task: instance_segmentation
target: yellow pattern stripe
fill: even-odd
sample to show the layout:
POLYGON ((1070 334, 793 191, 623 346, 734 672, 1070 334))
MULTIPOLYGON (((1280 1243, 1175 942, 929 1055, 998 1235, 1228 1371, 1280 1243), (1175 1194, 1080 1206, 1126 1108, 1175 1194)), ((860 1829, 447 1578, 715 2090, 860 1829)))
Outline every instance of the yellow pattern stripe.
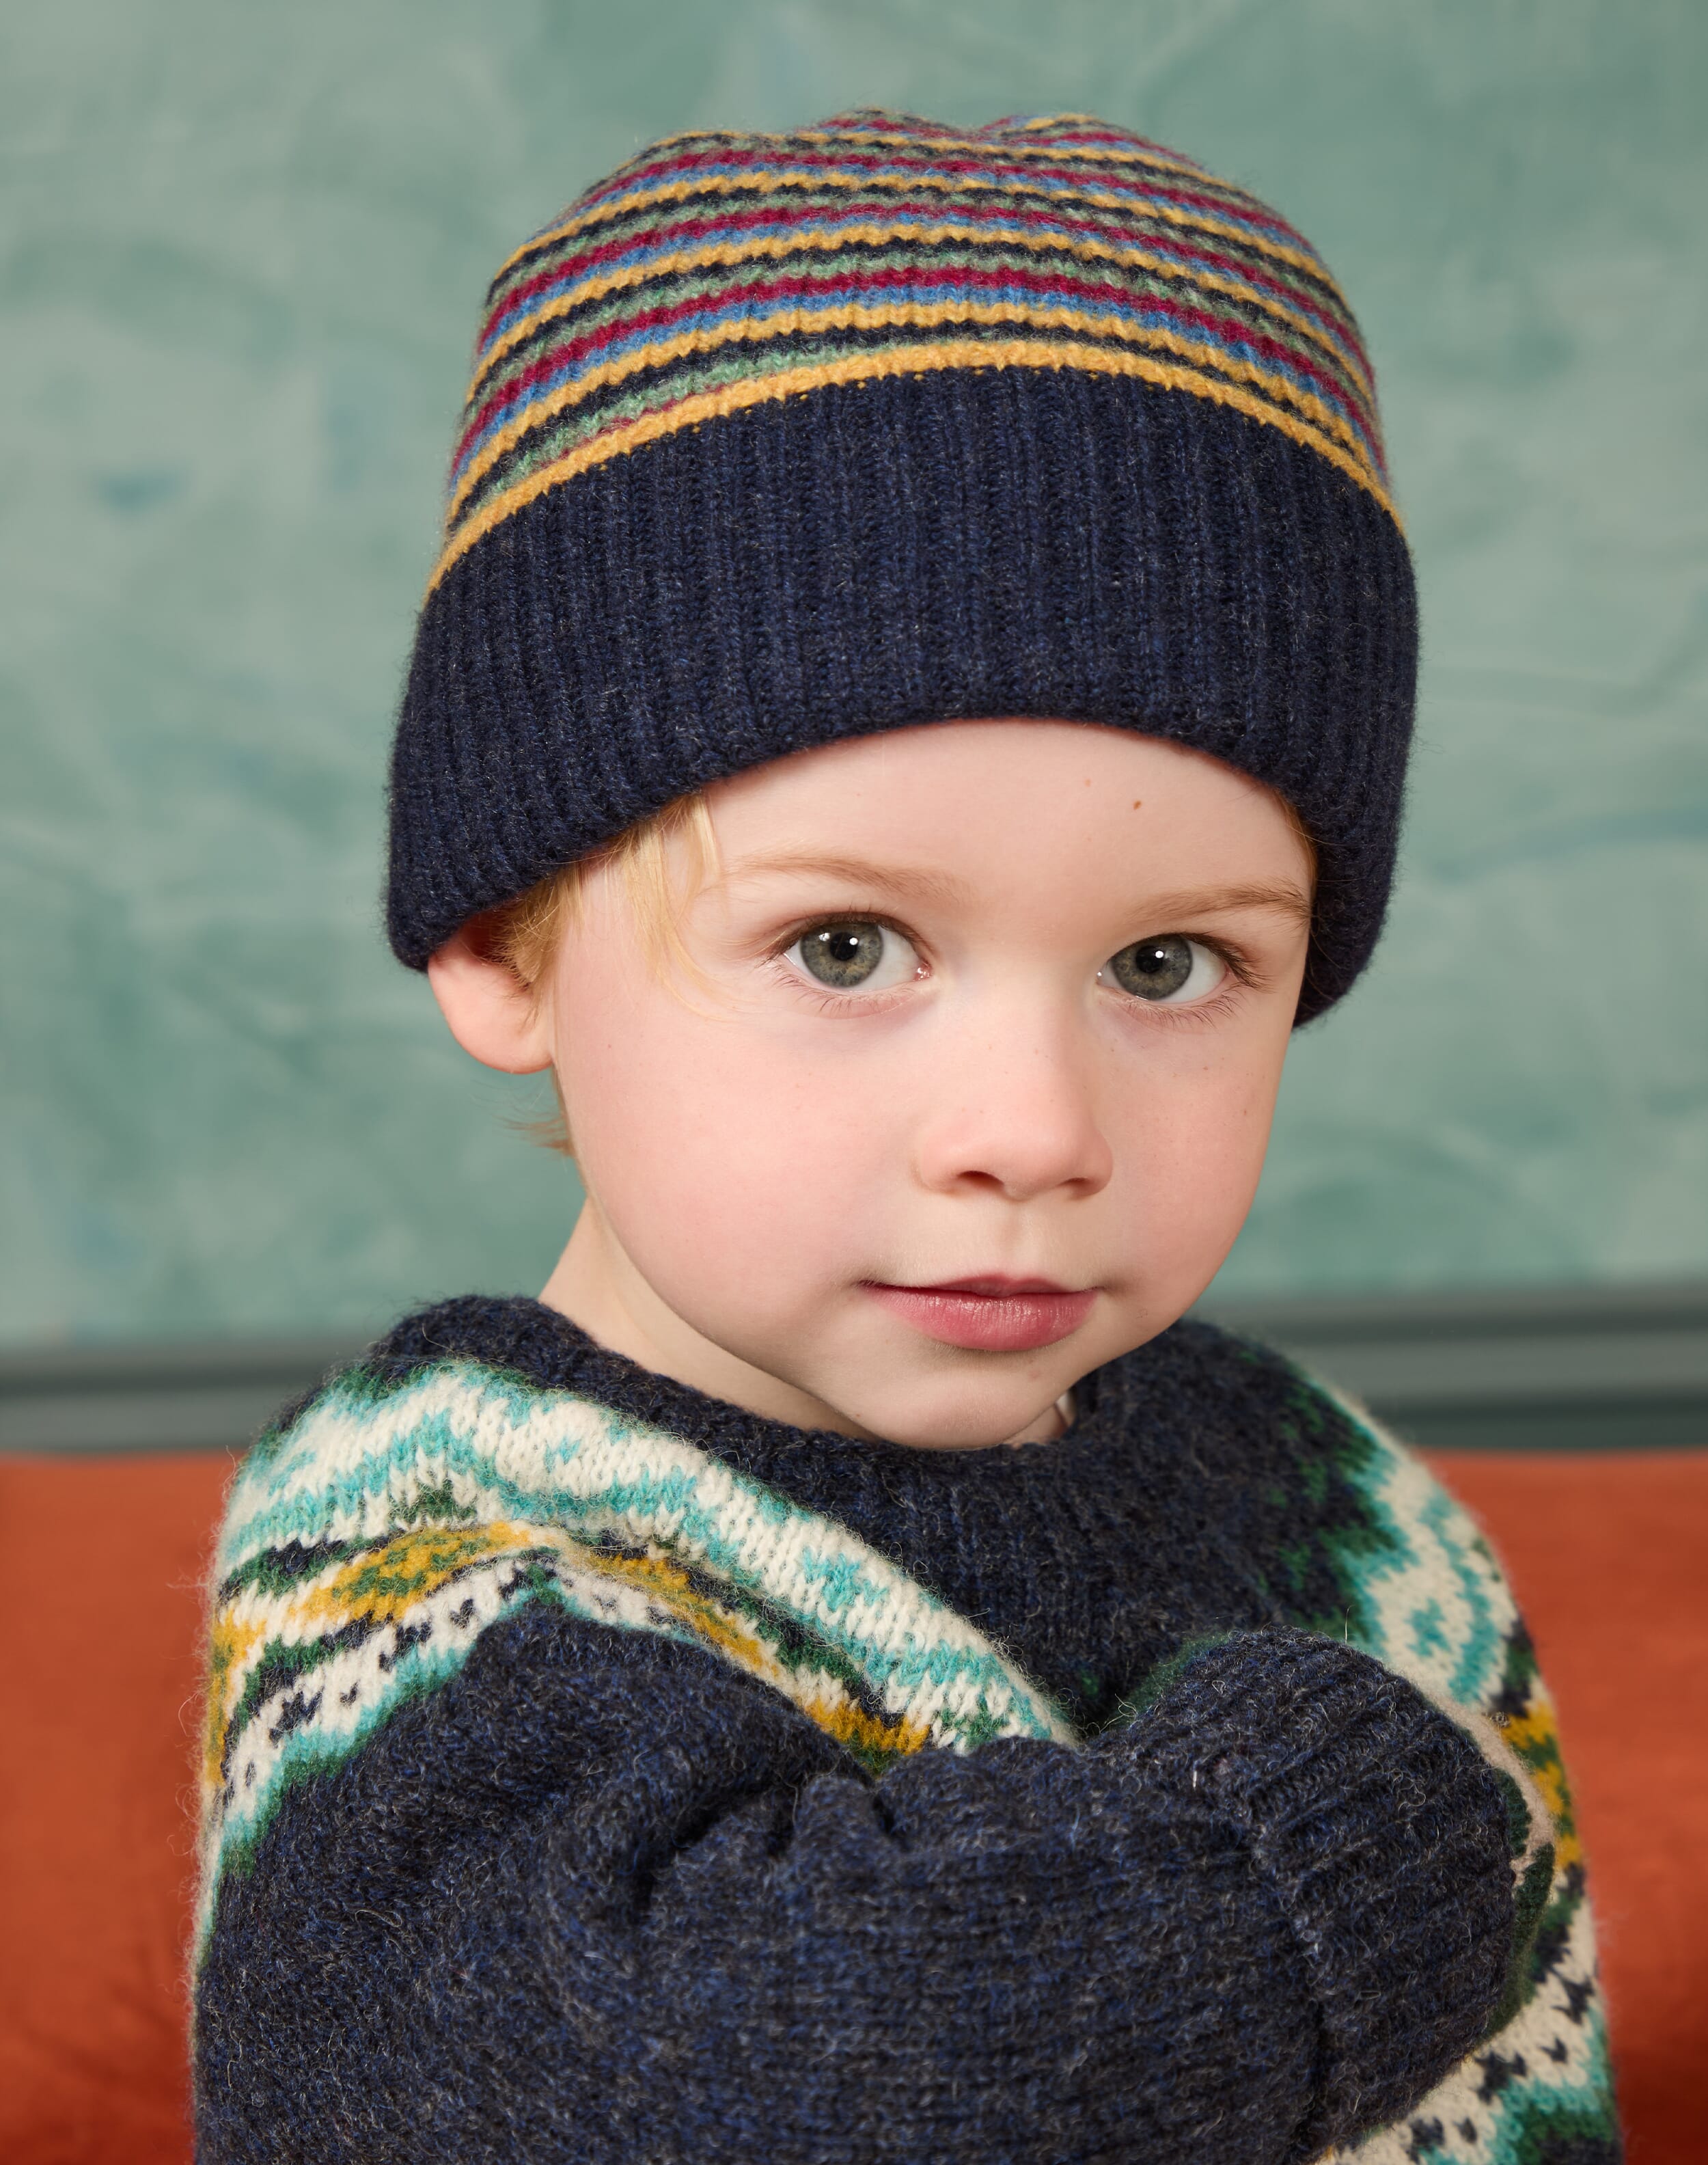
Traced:
POLYGON ((1561 1872, 1583 1858, 1583 1846, 1575 1827, 1552 1699, 1537 1681, 1523 1715, 1505 1725, 1501 1736, 1527 1765, 1555 1824, 1558 1866, 1561 1872))
POLYGON ((735 1667, 775 1688, 838 1741, 865 1756, 912 1753, 933 1741, 932 1725, 911 1715, 875 1715, 859 1706, 840 1681, 815 1665, 790 1670, 734 1609, 695 1584, 687 1570, 665 1556, 615 1554, 579 1541, 556 1525, 500 1521, 470 1527, 413 1529, 370 1548, 298 1593, 267 1596, 240 1594, 215 1616, 204 1746, 203 1783, 211 1794, 219 1783, 227 1735, 257 1660, 270 1648, 334 1637, 353 1622, 401 1625, 438 1591, 478 1565, 557 1556, 575 1571, 633 1588, 735 1667))
MULTIPOLYGON (((466 402, 471 407, 507 353, 548 322, 602 298, 665 277, 793 256, 811 250, 830 255, 849 245, 922 248, 961 241, 1145 271, 1241 300, 1286 324, 1350 378, 1366 398, 1374 398, 1374 387, 1358 356, 1303 314, 1240 280, 1172 261, 1141 247, 1125 247, 943 220, 923 228, 865 223, 828 232, 805 228, 797 234, 680 249, 666 255, 578 282, 517 321, 492 347, 477 367, 466 402)), ((1111 293, 1129 299, 1122 288, 1111 285, 1111 293)))
POLYGON ((296 1595, 263 1597, 245 1591, 217 1611, 213 1620, 207 1718, 205 1779, 216 1782, 229 1725, 237 1712, 255 1657, 270 1644, 308 1641, 361 1619, 377 1624, 393 1622, 473 1563, 517 1546, 512 1529, 501 1525, 470 1528, 415 1530, 365 1551, 296 1595))
MULTIPOLYGON (((786 139, 729 130, 689 130, 657 140, 644 155, 649 163, 660 154, 693 142, 714 146, 770 145, 784 143, 897 146, 928 158, 940 153, 965 153, 989 161, 1011 157, 1021 161, 1135 165, 1175 174, 1243 199, 1246 192, 1185 158, 1158 149, 1122 150, 1111 146, 1041 144, 991 134, 966 137, 921 134, 903 129, 814 129, 792 131, 786 139)), ((1108 124, 1090 115, 1045 116, 1025 124, 1029 133, 1075 123, 1104 128, 1108 124)))
POLYGON ((1106 129, 1110 125, 1101 116, 1082 112, 1068 112, 1033 117, 1019 124, 1027 133, 1039 133, 1045 129, 1078 125, 1106 129))
MULTIPOLYGON (((507 258, 488 289, 495 295, 506 274, 518 263, 564 240, 592 230, 639 208, 739 193, 843 190, 932 191, 951 197, 968 192, 966 179, 921 171, 896 176, 783 168, 760 169, 743 176, 706 176, 628 192, 591 207, 542 232, 507 258)), ((1319 258, 1201 213, 1148 201, 1138 203, 1128 194, 1090 189, 1066 191, 1030 187, 1022 182, 1003 182, 999 192, 1057 207, 1085 206, 1155 219, 1190 231, 1211 234, 1303 272, 1332 292, 1332 282, 1319 258)))
POLYGON ((711 419, 821 387, 954 368, 1072 367, 1098 374, 1128 377, 1210 399, 1278 429, 1344 471, 1400 525, 1395 507, 1367 466, 1315 428, 1237 386, 1141 352, 1029 340, 1002 341, 946 341, 854 355, 830 362, 738 381, 713 392, 693 395, 602 432, 533 471, 496 497, 454 532, 435 566, 426 590, 430 594, 465 554, 502 520, 574 476, 674 432, 711 419))
POLYGON ((1235 357, 1215 342, 1193 340, 1173 332, 1115 321, 1058 304, 1038 307, 1006 303, 849 304, 839 308, 806 310, 796 303, 758 319, 738 318, 639 347, 531 402, 489 438, 465 470, 449 501, 445 522, 448 533, 485 476, 512 447, 541 425, 623 379, 681 359, 738 345, 765 344, 794 332, 900 329, 927 330, 964 324, 1013 324, 1049 333, 1078 333, 1088 339, 1116 337, 1238 378, 1273 399, 1290 404, 1376 479, 1362 441, 1353 427, 1318 398, 1278 374, 1235 357))
POLYGON ((218 1785, 229 1724, 238 1705, 252 1657, 265 1641, 265 1625, 252 1618, 240 1618, 228 1609, 216 1612, 211 1625, 208 1678, 203 1708, 202 1746, 202 1781, 205 1792, 218 1785))
POLYGON ((428 1528, 411 1530, 351 1561, 304 1594, 285 1612, 286 1636, 334 1630, 359 1618, 375 1623, 393 1622, 477 1559, 518 1546, 513 1529, 497 1523, 470 1528, 428 1528))
MULTIPOLYGON (((912 150, 928 157, 943 153, 965 153, 994 162, 1010 159, 1043 165, 1051 160, 1059 164, 1107 164, 1113 166, 1142 166, 1147 170, 1175 174, 1238 198, 1245 192, 1187 160, 1164 153, 1096 145, 1043 144, 989 135, 975 138, 922 136, 903 130, 883 129, 799 130, 793 140, 811 144, 892 146, 912 150)), ((1059 124, 1064 116, 1054 116, 1031 124, 1038 129, 1059 124)), ((731 141, 753 140, 736 134, 731 141)))

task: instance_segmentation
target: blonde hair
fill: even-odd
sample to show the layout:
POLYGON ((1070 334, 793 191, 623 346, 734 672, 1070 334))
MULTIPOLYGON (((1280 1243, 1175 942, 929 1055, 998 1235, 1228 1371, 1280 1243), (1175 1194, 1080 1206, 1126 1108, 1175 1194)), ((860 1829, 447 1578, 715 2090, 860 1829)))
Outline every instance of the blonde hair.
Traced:
POLYGON ((618 877, 653 960, 687 960, 678 920, 681 898, 673 891, 667 852, 671 841, 680 835, 688 840, 694 861, 691 892, 696 892, 717 863, 715 835, 703 793, 695 793, 673 801, 601 849, 560 869, 487 915, 486 948, 538 998, 562 936, 580 918, 586 881, 596 870, 608 869, 618 877))
MULTIPOLYGON (((691 879, 686 895, 698 892, 718 865, 715 832, 703 792, 678 798, 589 856, 568 864, 486 915, 486 951, 520 980, 537 1008, 543 998, 549 972, 562 938, 581 917, 587 879, 596 870, 608 869, 618 878, 649 957, 661 971, 675 962, 693 971, 681 932, 680 911, 685 897, 672 882, 669 845, 680 836, 689 844, 691 879)), ((574 1150, 560 1083, 554 1072, 553 1086, 558 1109, 555 1116, 518 1124, 536 1143, 571 1158, 574 1150)))

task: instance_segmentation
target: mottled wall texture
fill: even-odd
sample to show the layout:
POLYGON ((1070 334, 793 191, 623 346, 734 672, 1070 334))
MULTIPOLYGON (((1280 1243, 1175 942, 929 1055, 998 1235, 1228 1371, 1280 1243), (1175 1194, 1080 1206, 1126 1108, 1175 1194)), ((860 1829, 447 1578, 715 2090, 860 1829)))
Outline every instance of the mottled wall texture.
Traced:
POLYGON ((504 252, 591 178, 654 134, 704 124, 772 127, 872 102, 969 122, 1015 110, 1091 109, 1182 148, 1266 196, 1316 240, 1347 287, 1372 342, 1427 613, 1422 733, 1403 881, 1379 964, 1347 1005, 1298 1041, 1259 1207, 1222 1283, 1239 1293, 1632 1280, 1708 1270, 1707 487, 1707 8, 1690 0, 59 0, 8 8, 0 41, 3 769, 0 772, 0 953, 3 953, 3 1341, 364 1329, 419 1295, 539 1284, 574 1210, 572 1178, 514 1131, 539 1105, 471 1067, 444 1037, 424 985, 388 960, 376 915, 382 760, 481 290, 504 252))

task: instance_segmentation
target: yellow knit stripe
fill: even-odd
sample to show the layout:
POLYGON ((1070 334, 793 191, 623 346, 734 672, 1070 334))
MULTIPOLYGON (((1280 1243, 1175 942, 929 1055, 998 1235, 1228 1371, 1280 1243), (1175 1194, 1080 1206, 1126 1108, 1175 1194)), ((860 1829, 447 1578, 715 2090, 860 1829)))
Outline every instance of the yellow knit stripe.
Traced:
POLYGON ((218 1785, 226 1734, 249 1670, 250 1658, 265 1639, 265 1626, 258 1620, 239 1619, 228 1609, 217 1612, 212 1621, 208 1680, 204 1705, 202 1782, 205 1788, 218 1785))
POLYGON ((528 475, 485 506, 451 535, 428 581, 429 595, 461 556, 502 520, 574 476, 675 431, 748 408, 822 387, 953 368, 1075 367, 1094 373, 1127 377, 1208 398, 1280 430, 1345 473, 1400 524, 1392 502, 1367 466, 1306 423, 1239 387, 1140 352, 1017 339, 1006 341, 949 341, 853 355, 827 363, 744 379, 713 392, 691 396, 602 432, 528 475))
POLYGON ((681 1566, 658 1556, 628 1557, 590 1550, 561 1537, 554 1540, 554 1529, 529 1529, 530 1541, 559 1547, 578 1567, 638 1587, 653 1602, 668 1610, 737 1666, 754 1674, 769 1674, 775 1667, 754 1635, 726 1609, 695 1588, 681 1566))
MULTIPOLYGON (((520 261, 566 239, 595 229, 641 207, 683 203, 694 198, 791 190, 932 190, 950 197, 969 192, 967 180, 926 172, 882 175, 783 168, 763 170, 739 176, 702 176, 627 192, 565 219, 515 250, 497 273, 488 293, 494 294, 508 271, 520 261)), ((1156 219, 1185 230, 1211 234, 1308 275, 1315 282, 1337 291, 1322 261, 1306 250, 1291 248, 1205 213, 1096 189, 1065 191, 1029 187, 1022 182, 991 183, 996 192, 1060 208, 1082 206, 1156 219)))
MULTIPOLYGON (((985 159, 1011 156, 1019 161, 1033 161, 1043 170, 1048 162, 1083 164, 1105 162, 1115 167, 1136 166, 1176 176, 1261 208, 1244 191, 1187 161, 1158 153, 994 141, 986 138, 924 138, 905 130, 823 131, 812 129, 785 138, 758 138, 736 131, 686 131, 663 138, 649 147, 648 161, 688 142, 736 148, 755 144, 866 144, 914 150, 927 159, 935 151, 964 153, 985 159)), ((578 229, 578 219, 568 219, 556 227, 548 228, 522 244, 501 264, 492 282, 495 286, 519 260, 578 229)), ((625 193, 581 215, 588 222, 609 212, 609 202, 623 205, 635 198, 625 193)), ((977 184, 963 176, 943 183, 961 190, 977 184)), ((764 176, 757 171, 744 186, 765 185, 764 176)), ((1324 266, 1311 259, 1320 276, 1324 266)), ((991 186, 1006 187, 1012 183, 992 182, 991 186)))
POLYGON ((512 1546, 528 1550, 555 1548, 578 1568, 633 1585, 736 1667, 775 1688, 838 1741, 871 1754, 917 1751, 932 1741, 931 1725, 911 1716, 877 1717, 861 1709, 838 1680, 814 1666, 794 1670, 780 1661, 739 1615, 695 1584, 686 1570, 669 1558, 654 1554, 635 1557, 591 1550, 551 1527, 494 1528, 494 1532, 509 1534, 512 1546))
POLYGON ((403 1624, 428 1599, 474 1565, 555 1553, 579 1572, 629 1585, 734 1666, 774 1686, 837 1740, 870 1757, 914 1751, 933 1741, 932 1725, 912 1715, 879 1716, 863 1709, 838 1679, 814 1664, 791 1670, 738 1613, 696 1584, 683 1567, 665 1556, 613 1554, 579 1541, 555 1525, 491 1522, 471 1527, 411 1529, 365 1551, 297 1593, 239 1596, 214 1616, 202 1780, 210 1792, 218 1785, 227 1733, 256 1662, 273 1646, 313 1643, 360 1620, 376 1625, 403 1624))
MULTIPOLYGON (((1255 203, 1245 190, 1187 159, 1158 148, 1123 150, 1111 146, 1063 145, 1019 141, 1012 137, 927 135, 906 129, 817 129, 795 130, 786 136, 758 134, 738 130, 685 130, 656 140, 634 164, 691 143, 728 148, 754 146, 773 150, 793 144, 891 145, 912 150, 926 160, 937 152, 966 153, 988 161, 1012 157, 1022 161, 1131 165, 1171 173, 1214 187, 1239 200, 1255 203)), ((1105 128, 1107 124, 1090 114, 1044 116, 1024 124, 1029 134, 1061 124, 1080 124, 1105 128)))
POLYGON ((349 1562, 309 1591, 286 1613, 290 1630, 335 1630, 358 1616, 376 1623, 394 1621, 475 1560, 517 1546, 512 1529, 502 1524, 466 1528, 431 1527, 413 1530, 349 1562))
POLYGON ((1035 116, 1020 124, 1027 133, 1040 133, 1045 129, 1071 125, 1088 125, 1104 129, 1109 124, 1100 116, 1086 113, 1072 112, 1035 116))
MULTIPOLYGON (((1044 144, 989 137, 926 137, 904 130, 864 129, 836 130, 806 129, 795 133, 789 140, 822 145, 870 145, 912 149, 927 159, 938 153, 964 153, 993 161, 1012 159, 1038 164, 1106 164, 1112 166, 1141 166, 1148 170, 1173 173, 1245 201, 1251 200, 1243 190, 1183 158, 1138 150, 1122 150, 1111 146, 1044 144)), ((736 135, 728 140, 737 143, 754 140, 736 135)), ((1048 120, 1030 124, 1038 127, 1054 124, 1048 120)))
POLYGON ((865 1760, 911 1754, 928 1746, 933 1741, 929 1725, 907 1717, 892 1723, 878 1720, 845 1695, 826 1699, 797 1698, 794 1703, 822 1730, 865 1760))
POLYGON ((523 437, 602 390, 639 373, 697 354, 710 354, 730 345, 767 343, 794 331, 898 329, 924 330, 964 324, 1013 324, 1046 332, 1118 338, 1144 349, 1169 352, 1188 362, 1212 367, 1294 408, 1369 471, 1370 461, 1355 430, 1320 398, 1258 365, 1238 359, 1212 342, 1191 340, 1173 332, 1106 319, 1068 307, 955 302, 938 304, 898 303, 806 310, 796 303, 758 319, 736 318, 636 349, 529 403, 486 440, 455 487, 445 516, 447 533, 485 476, 523 437))
POLYGON ((1374 387, 1354 352, 1338 345, 1322 327, 1285 303, 1240 280, 1171 261, 1144 249, 975 226, 945 220, 924 227, 863 224, 826 233, 804 228, 798 234, 688 248, 578 282, 518 320, 479 363, 465 402, 470 405, 508 352, 548 322, 606 296, 665 277, 794 255, 810 250, 830 255, 851 244, 929 247, 954 240, 1146 271, 1240 300, 1285 323, 1347 375, 1365 398, 1374 399, 1374 387))
POLYGON ((413 1530, 360 1555, 298 1593, 271 1597, 241 1593, 214 1615, 212 1624, 205 1778, 216 1781, 229 1723, 237 1711, 254 1660, 269 1644, 309 1641, 363 1618, 376 1624, 394 1622, 473 1562, 518 1547, 514 1530, 502 1525, 463 1528, 433 1527, 413 1530))
POLYGON ((1504 1740, 1524 1762, 1553 1820, 1557 1836, 1556 1862, 1561 1870, 1582 1859, 1582 1840, 1576 1832, 1568 1781, 1559 1746, 1557 1724, 1551 1699, 1538 1683, 1523 1715, 1509 1722, 1501 1731, 1504 1740))

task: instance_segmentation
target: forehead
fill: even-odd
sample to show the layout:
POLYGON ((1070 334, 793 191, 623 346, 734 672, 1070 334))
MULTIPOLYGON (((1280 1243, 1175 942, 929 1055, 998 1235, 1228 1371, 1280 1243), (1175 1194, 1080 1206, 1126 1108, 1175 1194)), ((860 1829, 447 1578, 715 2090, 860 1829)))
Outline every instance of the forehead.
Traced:
POLYGON ((813 860, 864 860, 920 872, 943 887, 1028 886, 1039 879, 1229 879, 1306 875, 1306 855, 1290 811, 1269 789, 1210 756, 1127 729, 1049 719, 1002 719, 947 722, 886 731, 793 755, 717 784, 707 793, 723 867, 731 878, 806 869, 813 860))

